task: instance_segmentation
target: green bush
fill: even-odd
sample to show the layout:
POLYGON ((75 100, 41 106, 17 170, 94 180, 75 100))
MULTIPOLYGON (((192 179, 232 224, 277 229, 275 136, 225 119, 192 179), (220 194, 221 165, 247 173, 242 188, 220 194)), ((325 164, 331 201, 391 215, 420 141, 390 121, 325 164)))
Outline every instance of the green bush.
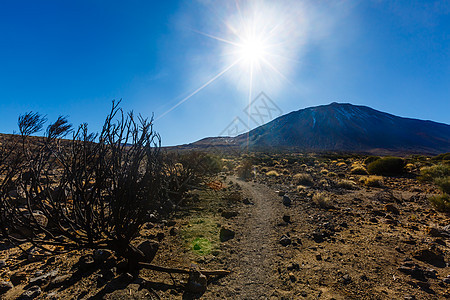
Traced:
POLYGON ((436 156, 432 158, 432 160, 443 161, 450 161, 450 152, 446 153, 443 153, 436 156))
POLYGON ((298 173, 293 176, 293 178, 296 184, 299 185, 311 186, 315 184, 314 183, 312 176, 306 173, 298 173))
POLYGON ((434 179, 450 176, 450 165, 439 164, 430 167, 426 167, 421 169, 421 176, 418 178, 423 181, 428 181, 430 182, 436 180, 434 179))
POLYGON ((336 183, 336 187, 338 188, 350 190, 357 189, 357 187, 355 183, 353 181, 349 180, 340 180, 340 181, 336 183))
POLYGON ((369 156, 364 160, 364 164, 367 165, 368 165, 373 162, 380 159, 380 157, 378 156, 369 156))
POLYGON ((434 181, 440 188, 444 193, 449 194, 450 194, 450 176, 448 176, 444 177, 436 178, 434 181))
POLYGON ((450 212, 450 197, 449 195, 444 193, 444 194, 439 195, 431 197, 429 199, 431 203, 436 209, 437 210, 443 212, 450 212))
POLYGON ((356 175, 366 175, 368 174, 365 168, 361 166, 356 166, 351 169, 350 173, 356 175))
POLYGON ((394 157, 385 157, 374 161, 370 163, 367 167, 368 172, 369 174, 378 175, 398 175, 403 173, 404 165, 405 164, 403 159, 402 158, 394 157))

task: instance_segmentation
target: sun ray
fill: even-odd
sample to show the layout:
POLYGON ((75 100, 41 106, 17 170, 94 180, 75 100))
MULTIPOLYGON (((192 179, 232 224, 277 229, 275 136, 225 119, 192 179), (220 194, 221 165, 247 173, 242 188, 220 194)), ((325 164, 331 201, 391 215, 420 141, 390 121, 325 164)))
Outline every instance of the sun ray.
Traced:
POLYGON ((213 39, 238 47, 239 45, 239 44, 225 39, 223 38, 218 37, 210 34, 195 30, 192 30, 197 33, 213 39))
POLYGON ((182 99, 172 107, 157 118, 154 120, 156 121, 162 118, 166 115, 185 102, 212 83, 213 82, 224 74, 228 71, 234 66, 239 63, 240 60, 237 60, 231 64, 213 77, 201 86, 184 98, 182 99))

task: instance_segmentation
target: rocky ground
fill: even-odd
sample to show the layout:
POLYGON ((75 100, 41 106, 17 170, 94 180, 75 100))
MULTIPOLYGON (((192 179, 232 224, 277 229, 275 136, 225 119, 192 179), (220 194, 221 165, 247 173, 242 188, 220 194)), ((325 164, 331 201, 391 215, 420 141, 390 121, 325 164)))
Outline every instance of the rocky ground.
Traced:
MULTIPOLYGON (((206 291, 193 292, 185 291, 189 276, 142 269, 138 276, 121 272, 124 263, 108 251, 76 251, 43 259, 32 254, 24 255, 17 249, 3 242, 0 254, 0 293, 4 299, 291 299, 444 299, 450 297, 450 254, 449 250, 450 224, 448 216, 433 209, 427 199, 429 195, 439 192, 434 186, 417 181, 410 173, 401 177, 374 178, 378 181, 373 187, 367 186, 367 176, 352 174, 352 160, 330 160, 324 161, 312 161, 307 164, 280 161, 276 163, 255 165, 252 178, 247 181, 239 179, 230 171, 219 179, 228 187, 217 191, 207 190, 194 190, 180 211, 170 220, 152 220, 144 226, 135 245, 159 240, 160 247, 152 263, 160 266, 185 268, 194 263, 201 269, 224 269, 233 272, 226 276, 209 276, 206 291)), ((23 245, 27 250, 32 245, 23 245)))

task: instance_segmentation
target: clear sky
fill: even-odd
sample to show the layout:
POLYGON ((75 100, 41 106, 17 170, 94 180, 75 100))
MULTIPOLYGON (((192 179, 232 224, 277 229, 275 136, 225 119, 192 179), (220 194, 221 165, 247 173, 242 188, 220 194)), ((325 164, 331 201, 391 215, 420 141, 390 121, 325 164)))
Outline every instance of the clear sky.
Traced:
POLYGON ((113 99, 123 99, 122 107, 147 116, 156 115, 155 128, 161 135, 164 146, 191 142, 209 136, 217 136, 237 117, 246 121, 250 127, 256 127, 243 112, 249 101, 263 90, 284 113, 308 107, 336 102, 344 102, 363 105, 401 116, 450 123, 450 1, 389 1, 381 0, 339 1, 233 1, 194 0, 188 1, 112 1, 8 0, 0 2, 0 133, 11 133, 17 129, 17 116, 27 111, 39 111, 53 121, 59 115, 67 115, 74 125, 87 122, 92 130, 99 130, 113 99))

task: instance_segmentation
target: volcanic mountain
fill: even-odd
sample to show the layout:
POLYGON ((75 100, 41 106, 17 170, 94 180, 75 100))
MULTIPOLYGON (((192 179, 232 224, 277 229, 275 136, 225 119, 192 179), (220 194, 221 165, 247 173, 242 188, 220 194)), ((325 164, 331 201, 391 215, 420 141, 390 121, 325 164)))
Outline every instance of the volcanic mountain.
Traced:
POLYGON ((331 104, 307 108, 292 112, 277 118, 248 132, 235 137, 226 137, 206 138, 192 144, 181 146, 191 148, 202 148, 231 146, 237 148, 248 148, 254 150, 330 151, 352 152, 386 154, 401 153, 415 153, 434 154, 446 152, 450 152, 450 125, 429 121, 401 117, 383 112, 364 106, 360 106, 344 103, 331 103, 331 104))

